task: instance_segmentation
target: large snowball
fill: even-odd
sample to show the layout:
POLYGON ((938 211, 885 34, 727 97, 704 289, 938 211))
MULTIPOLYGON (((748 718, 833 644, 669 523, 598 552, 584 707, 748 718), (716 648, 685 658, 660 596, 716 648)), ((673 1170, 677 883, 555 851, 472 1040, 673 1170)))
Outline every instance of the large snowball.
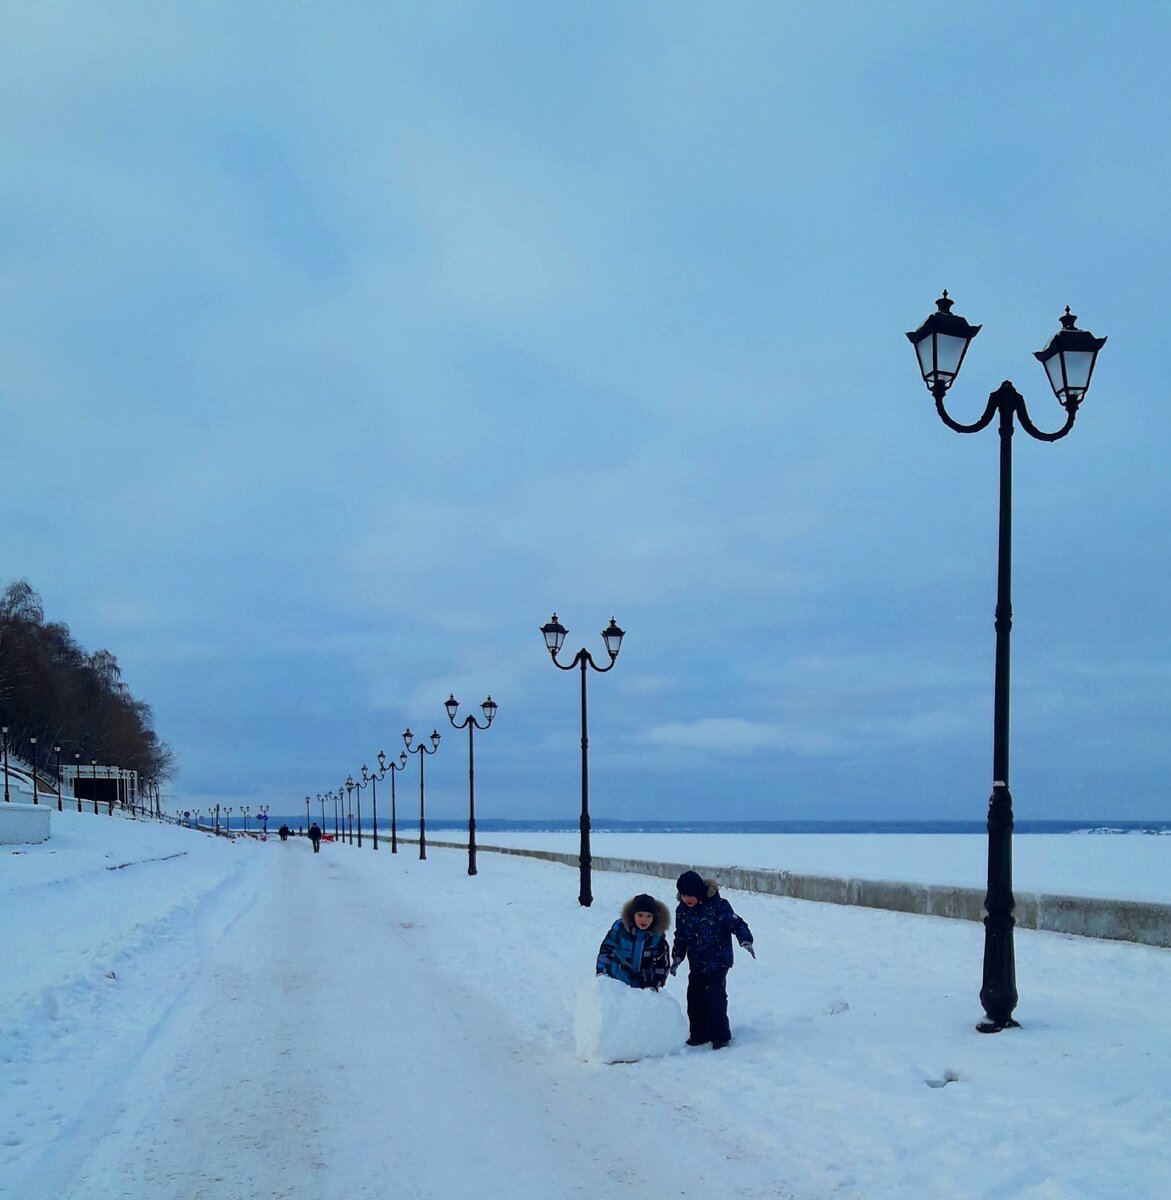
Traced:
POLYGON ((609 976, 595 976, 583 985, 577 994, 575 1008, 575 1036, 577 1057, 583 1061, 608 1063, 636 1061, 643 1058, 669 1055, 681 1050, 688 1033, 687 1022, 676 1000, 665 992, 633 988, 609 976))

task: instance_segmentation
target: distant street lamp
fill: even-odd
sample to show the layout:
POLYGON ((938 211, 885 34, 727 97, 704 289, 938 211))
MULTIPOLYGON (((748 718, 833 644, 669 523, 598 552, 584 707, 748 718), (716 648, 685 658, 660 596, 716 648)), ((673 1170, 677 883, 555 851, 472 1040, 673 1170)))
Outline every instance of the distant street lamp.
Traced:
POLYGON ((419 754, 420 773, 419 860, 426 860, 425 817, 424 774, 424 767, 425 755, 436 754, 441 738, 435 729, 429 737, 433 748, 427 749, 426 741, 422 741, 413 748, 411 744, 413 737, 411 730, 407 727, 402 736, 408 753, 419 754))
POLYGON ((460 704, 451 692, 445 706, 452 726, 457 729, 467 728, 469 739, 469 811, 468 834, 468 874, 473 876, 477 874, 476 860, 474 782, 474 760, 473 737, 475 729, 488 730, 497 712, 498 706, 489 695, 481 705, 485 718, 485 724, 480 725, 472 712, 457 724, 456 715, 460 704))
POLYGON ((348 776, 345 782, 347 819, 349 827, 348 843, 353 846, 353 823, 352 792, 355 785, 352 776, 348 776))
POLYGON ((599 667, 586 648, 579 650, 570 664, 560 663, 557 657, 568 631, 558 620, 555 612, 550 622, 540 628, 554 665, 566 671, 581 667, 581 802, 579 863, 580 881, 579 904, 586 907, 592 906, 591 876, 590 823, 588 800, 588 746, 587 723, 587 666, 600 673, 606 673, 614 667, 625 632, 617 626, 613 617, 602 635, 610 661, 606 667, 599 667))
POLYGON ((981 328, 950 312, 953 304, 945 291, 920 329, 906 335, 915 348, 924 381, 935 400, 936 409, 943 423, 958 433, 977 433, 999 416, 1000 451, 998 555, 994 699, 993 779, 987 819, 988 857, 983 978, 980 999, 987 1018, 976 1027, 982 1032, 996 1032, 1019 1025, 1012 1015, 1018 1001, 1015 974, 1011 841, 1013 826, 1012 798, 1009 789, 1009 705, 1011 606, 1012 437, 1015 416, 1030 438, 1054 443, 1069 434, 1091 379, 1097 355, 1106 340, 1076 328, 1076 318, 1067 306, 1060 328, 1044 350, 1033 353, 1045 368, 1052 390, 1066 414, 1064 424, 1054 433, 1043 432, 1032 423, 1023 398, 1008 380, 990 395, 983 415, 971 425, 957 422, 947 412, 943 401, 961 366, 968 347, 981 328))
POLYGON ((82 799, 80 785, 80 752, 75 752, 75 770, 74 781, 75 795, 78 813, 82 813, 82 799))
POLYGON ((60 761, 61 745, 54 745, 54 750, 56 759, 57 799, 57 806, 59 812, 63 811, 62 786, 62 781, 60 761))
POLYGON ((9 727, 6 725, 0 726, 3 737, 3 762, 4 784, 4 802, 10 803, 9 783, 8 750, 8 739, 9 727))
POLYGON ((354 787, 356 799, 358 832, 357 841, 358 847, 361 848, 362 844, 362 832, 361 809, 360 805, 361 791, 368 782, 369 778, 368 772, 363 768, 360 774, 360 778, 354 781, 354 787))
POLYGON ((379 775, 369 773, 367 766, 363 763, 362 770, 362 778, 364 783, 368 782, 372 789, 372 807, 373 811, 372 822, 372 848, 377 851, 378 845, 377 818, 376 785, 379 775))
POLYGON ((339 843, 341 839, 339 827, 339 806, 342 794, 341 789, 335 792, 331 790, 328 794, 332 797, 334 809, 334 823, 335 827, 334 840, 339 843))
POLYGON ((269 814, 270 806, 266 804, 257 807, 257 821, 262 827, 262 833, 265 839, 267 838, 267 825, 269 814))
POLYGON ((33 805, 39 805, 37 763, 37 746, 38 738, 30 735, 29 740, 31 748, 32 766, 33 800, 33 805))
POLYGON ((325 807, 325 797, 319 792, 317 796, 319 803, 321 814, 320 828, 324 832, 326 830, 325 807))
POLYGON ((248 824, 250 812, 251 811, 250 806, 244 805, 240 807, 243 819, 243 826, 246 837, 248 833, 248 824))
POLYGON ((310 821, 310 798, 307 794, 305 797, 306 807, 306 820, 305 829, 307 834, 310 821))
POLYGON ((233 811, 233 807, 229 806, 225 809, 226 816, 225 823, 225 832, 230 836, 231 831, 230 826, 230 818, 233 811))
POLYGON ((400 753, 398 761, 385 761, 384 752, 380 750, 378 757, 380 772, 380 778, 389 771, 391 779, 391 797, 392 803, 391 826, 391 854, 397 854, 397 834, 395 773, 406 768, 408 760, 405 751, 400 753))

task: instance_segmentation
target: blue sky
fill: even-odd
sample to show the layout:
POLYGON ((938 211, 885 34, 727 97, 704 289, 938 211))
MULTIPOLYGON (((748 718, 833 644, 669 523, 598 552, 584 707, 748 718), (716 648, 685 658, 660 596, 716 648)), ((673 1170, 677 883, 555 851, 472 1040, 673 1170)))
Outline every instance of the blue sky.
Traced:
POLYGON ((479 815, 575 818, 580 797, 578 680, 551 667, 538 629, 555 609, 578 646, 603 654, 599 632, 613 614, 628 634, 614 672, 590 678, 591 810, 615 818, 981 818, 990 786, 998 438, 952 434, 937 418, 906 339, 948 287, 958 311, 982 327, 949 403, 970 421, 1002 379, 1012 379, 1045 429, 1062 415, 1031 352, 1046 345, 1066 304, 1108 344, 1072 435, 1053 446, 1015 437, 1012 788, 1019 818, 1169 815, 1168 391, 1161 330, 1169 308, 1166 50, 1171 10, 1156 4, 81 4, 7 3, 0 12, 0 392, 5 406, 1 580, 27 578, 86 647, 109 647, 180 760, 171 803, 296 805, 400 746, 402 728, 447 735, 427 773, 429 813, 457 816, 467 802, 466 736, 449 728, 441 702, 454 690, 466 713, 491 692, 501 709, 475 748, 479 815))

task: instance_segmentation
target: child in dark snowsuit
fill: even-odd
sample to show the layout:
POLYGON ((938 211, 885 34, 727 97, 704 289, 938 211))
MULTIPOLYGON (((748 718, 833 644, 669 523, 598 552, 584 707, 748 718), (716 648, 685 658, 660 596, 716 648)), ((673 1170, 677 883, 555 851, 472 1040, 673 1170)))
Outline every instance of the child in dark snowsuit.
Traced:
POLYGON ((751 930, 720 894, 715 882, 702 879, 697 872, 688 870, 681 875, 677 884, 679 898, 672 952, 671 974, 675 973, 680 962, 686 957, 689 964, 687 1004, 690 1035, 686 1044, 696 1046, 711 1043, 714 1050, 727 1046, 731 1039, 727 1010, 726 976, 733 963, 732 936, 755 959, 751 930))
POLYGON ((600 945, 595 974, 611 976, 632 987, 659 989, 668 976, 670 954, 665 934, 671 924, 668 907, 648 894, 638 894, 624 904, 619 920, 614 923, 600 945))

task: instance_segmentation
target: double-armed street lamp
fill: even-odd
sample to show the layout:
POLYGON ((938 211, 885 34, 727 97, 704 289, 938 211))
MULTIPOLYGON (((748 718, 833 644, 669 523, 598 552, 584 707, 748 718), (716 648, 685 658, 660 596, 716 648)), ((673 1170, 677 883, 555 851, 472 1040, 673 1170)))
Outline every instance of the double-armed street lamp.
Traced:
POLYGON ((396 792, 395 783, 395 772, 405 769, 408 761, 406 751, 400 752, 398 760, 386 760, 383 751, 379 751, 378 758, 380 773, 378 778, 383 778, 388 771, 391 777, 391 799, 392 803, 391 824, 391 854, 397 854, 396 792))
POLYGON ((426 755, 436 753, 441 739, 436 729, 430 736, 431 747, 429 750, 425 741, 420 741, 417 746, 412 747, 413 733, 408 727, 402 735, 408 753, 419 754, 420 771, 419 860, 426 860, 425 815, 424 772, 424 763, 426 755))
POLYGON ((243 818, 245 835, 248 835, 248 822, 251 809, 250 806, 245 805, 240 807, 243 818))
POLYGON ((499 707, 489 694, 481 706, 486 722, 481 726, 476 719, 474 713, 470 713, 458 724, 455 718, 460 704, 451 692, 445 704, 450 723, 457 729, 467 728, 469 737, 469 810, 468 833, 468 875, 477 875, 475 830, 474 773, 474 760, 473 737, 475 729, 487 730, 491 725, 499 707))
POLYGON ((376 851, 378 847, 376 786, 379 776, 370 772, 364 763, 361 769, 364 784, 368 783, 372 789, 372 848, 376 851))
POLYGON ((614 667, 625 633, 617 626, 613 616, 609 625, 601 634, 609 657, 609 664, 601 668, 585 647, 578 651, 572 662, 566 664, 558 661, 558 654, 569 631, 559 623, 555 611, 550 622, 540 628, 554 665, 566 672, 580 666, 581 678, 581 788, 580 847, 579 858, 580 880, 579 905, 586 907, 592 905, 591 877, 590 824, 588 801, 588 746, 587 723, 587 666, 600 673, 606 673, 614 667))
POLYGON ((981 329, 951 311, 953 303, 945 291, 932 312, 916 332, 906 334, 916 351, 922 375, 944 424, 958 433, 978 433, 999 417, 1000 450, 997 596, 995 612, 995 656, 992 789, 988 811, 988 859, 983 977, 980 1000, 987 1019, 976 1027, 982 1032, 996 1032, 1019 1025, 1012 1015, 1018 1000, 1015 973, 1011 838, 1013 829, 1013 811, 1009 783, 1009 704, 1011 608, 1012 439, 1015 417, 1030 438, 1053 443, 1070 433, 1091 379, 1098 353, 1106 340, 1076 327, 1076 318, 1067 307, 1059 329, 1045 349, 1033 353, 1044 367, 1052 390, 1065 413, 1064 423, 1054 433, 1044 432, 1032 423, 1023 398, 1008 380, 990 395, 983 415, 970 425, 958 422, 945 410, 944 399, 959 371, 970 343, 981 329))
POLYGON ((368 772, 363 768, 360 779, 354 781, 354 788, 356 796, 357 808, 357 821, 358 831, 357 842, 359 849, 362 845, 362 832, 361 809, 360 803, 362 790, 367 784, 369 779, 368 772))
POLYGON ((348 844, 353 845, 353 818, 352 793, 355 786, 352 776, 347 776, 344 786, 346 791, 345 812, 345 818, 348 822, 348 844))

